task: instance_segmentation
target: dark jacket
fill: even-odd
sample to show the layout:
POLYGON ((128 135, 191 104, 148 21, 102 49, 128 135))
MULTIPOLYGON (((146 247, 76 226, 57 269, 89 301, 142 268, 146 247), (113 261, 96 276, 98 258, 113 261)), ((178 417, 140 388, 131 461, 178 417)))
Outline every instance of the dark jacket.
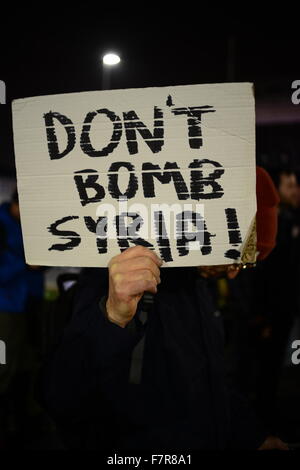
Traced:
POLYGON ((145 326, 139 320, 139 313, 134 317, 135 328, 128 327, 122 328, 107 320, 99 303, 108 290, 107 270, 92 268, 83 271, 79 283, 72 320, 67 327, 59 344, 49 359, 43 371, 41 380, 44 404, 60 425, 69 440, 69 445, 82 448, 111 449, 189 449, 258 448, 266 437, 264 431, 260 429, 253 415, 241 398, 226 388, 223 365, 223 340, 221 318, 214 316, 214 308, 207 286, 207 281, 197 275, 196 269, 176 268, 161 270, 162 281, 154 298, 154 304, 145 326), (132 351, 144 334, 145 344, 141 384, 135 385, 128 381, 132 351))
POLYGON ((0 312, 17 313, 23 313, 26 311, 28 299, 31 296, 38 298, 42 298, 43 292, 43 274, 39 271, 31 271, 28 267, 25 262, 21 224, 9 212, 10 203, 3 203, 0 207, 0 312))
POLYGON ((0 312, 8 312, 15 313, 24 312, 28 294, 27 270, 24 256, 22 235, 21 226, 19 222, 13 218, 9 211, 9 203, 5 203, 0 206, 0 230, 1 234, 0 249, 0 312))

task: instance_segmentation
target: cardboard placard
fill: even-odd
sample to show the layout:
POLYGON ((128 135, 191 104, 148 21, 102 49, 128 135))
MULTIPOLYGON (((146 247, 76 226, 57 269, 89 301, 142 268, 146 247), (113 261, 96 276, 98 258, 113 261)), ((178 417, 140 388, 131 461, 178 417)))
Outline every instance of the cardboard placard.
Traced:
POLYGON ((256 209, 255 180, 255 117, 253 87, 250 83, 217 84, 87 92, 19 99, 13 102, 13 124, 18 186, 26 260, 28 264, 56 266, 106 266, 112 257, 128 247, 138 243, 153 249, 165 260, 165 266, 187 266, 229 264, 240 260, 255 219, 256 209))

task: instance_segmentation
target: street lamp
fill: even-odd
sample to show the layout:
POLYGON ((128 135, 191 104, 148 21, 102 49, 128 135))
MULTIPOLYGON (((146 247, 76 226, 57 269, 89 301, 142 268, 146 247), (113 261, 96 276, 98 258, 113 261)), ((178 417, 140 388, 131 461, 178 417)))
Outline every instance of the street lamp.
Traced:
POLYGON ((110 79, 111 67, 112 67, 120 63, 121 59, 120 58, 116 53, 111 52, 103 55, 102 60, 102 68, 103 72, 102 79, 102 88, 103 90, 111 88, 110 87, 110 79))

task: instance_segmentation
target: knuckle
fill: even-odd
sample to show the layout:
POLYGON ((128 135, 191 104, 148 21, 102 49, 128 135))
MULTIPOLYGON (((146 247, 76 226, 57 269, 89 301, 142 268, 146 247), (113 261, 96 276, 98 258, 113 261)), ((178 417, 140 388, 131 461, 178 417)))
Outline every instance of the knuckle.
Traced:
POLYGON ((157 270, 155 266, 152 266, 150 270, 153 276, 155 277, 159 277, 160 273, 159 275, 159 270, 157 270))
POLYGON ((145 266, 150 267, 152 266, 152 260, 148 257, 144 256, 146 257, 143 257, 144 262, 145 266))
POLYGON ((111 277, 114 283, 117 284, 122 281, 123 276, 121 275, 123 274, 119 273, 115 272, 117 273, 113 273, 111 277))
POLYGON ((110 266, 110 271, 111 275, 113 275, 117 272, 119 264, 117 263, 119 262, 114 261, 110 266))
POLYGON ((143 247, 139 245, 135 245, 137 246, 131 247, 127 250, 129 250, 137 254, 139 254, 143 253, 143 247))
POLYGON ((149 285, 149 283, 150 281, 145 279, 141 281, 141 285, 144 291, 149 285))
POLYGON ((148 251, 147 250, 147 248, 141 245, 138 245, 135 247, 137 251, 144 252, 148 251))
POLYGON ((139 251, 139 252, 143 251, 143 247, 140 245, 138 245, 133 248, 135 251, 139 251))
POLYGON ((153 278, 146 281, 148 287, 151 287, 155 285, 156 283, 154 279, 153 278))
POLYGON ((143 279, 147 281, 152 280, 152 275, 150 270, 144 270, 143 269, 142 274, 143 279))
POLYGON ((108 264, 109 269, 116 261, 117 257, 117 256, 115 256, 111 258, 108 264))
POLYGON ((153 268, 153 270, 155 274, 160 275, 160 270, 154 263, 153 268))

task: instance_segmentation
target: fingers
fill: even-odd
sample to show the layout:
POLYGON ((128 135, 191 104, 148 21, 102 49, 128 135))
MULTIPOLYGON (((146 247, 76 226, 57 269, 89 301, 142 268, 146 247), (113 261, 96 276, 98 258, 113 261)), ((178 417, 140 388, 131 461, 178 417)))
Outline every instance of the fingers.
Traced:
POLYGON ((150 257, 144 256, 139 257, 127 259, 123 261, 117 261, 111 265, 110 270, 110 274, 113 279, 117 278, 120 274, 127 275, 135 271, 142 270, 143 272, 148 271, 153 275, 157 283, 160 283, 160 272, 158 266, 153 261, 150 257))
POLYGON ((153 280, 144 279, 140 279, 132 281, 128 281, 126 278, 122 281, 116 282, 114 287, 114 291, 117 299, 121 301, 127 302, 134 297, 138 295, 141 296, 146 291, 156 294, 157 292, 156 281, 152 279, 153 280))
POLYGON ((287 444, 282 441, 281 440, 280 438, 273 436, 268 436, 264 442, 259 448, 258 450, 272 450, 276 449, 281 450, 289 450, 289 448, 287 444))
POLYGON ((138 269, 140 270, 130 271, 119 272, 116 274, 111 276, 115 282, 121 282, 125 280, 128 282, 135 282, 141 280, 153 281, 156 285, 160 283, 160 279, 157 278, 150 270, 144 269, 138 269))
POLYGON ((159 268, 163 262, 155 253, 147 248, 140 246, 135 246, 112 258, 108 266, 109 270, 109 293, 106 305, 107 309, 107 315, 109 320, 116 323, 120 326, 124 326, 132 319, 136 312, 138 302, 145 291, 157 294, 157 284, 160 283, 160 273, 159 268))
POLYGON ((289 450, 289 448, 287 444, 282 441, 280 440, 282 439, 278 439, 277 448, 280 450, 289 450))
POLYGON ((144 271, 135 278, 137 280, 143 279, 150 280, 154 277, 157 283, 160 283, 160 273, 159 268, 163 262, 155 253, 147 248, 141 246, 137 246, 128 249, 119 255, 114 257, 109 264, 110 276, 115 283, 126 275, 126 280, 130 281, 134 280, 131 273, 139 270, 144 271), (149 274, 146 275, 145 271, 149 271, 153 275, 149 278, 149 274))
POLYGON ((157 293, 157 289, 156 284, 152 279, 152 281, 148 280, 138 280, 140 281, 127 282, 124 286, 127 295, 132 296, 141 294, 145 292, 146 291, 155 294, 157 293))
POLYGON ((157 285, 160 281, 158 281, 156 276, 150 270, 146 269, 138 269, 140 270, 119 272, 111 275, 111 277, 113 284, 113 289, 116 295, 121 299, 125 301, 129 300, 130 297, 140 294, 144 294, 144 291, 148 291, 152 293, 157 293, 157 285))
POLYGON ((109 267, 116 262, 119 262, 131 259, 138 257, 142 257, 141 256, 150 258, 157 266, 161 266, 163 262, 155 253, 155 252, 149 249, 142 246, 136 246, 128 249, 119 255, 115 256, 109 263, 109 267))
POLYGON ((140 246, 136 246, 125 251, 119 255, 114 257, 109 264, 110 288, 109 297, 114 300, 114 306, 119 302, 130 302, 134 297, 143 295, 145 291, 153 293, 157 293, 157 284, 161 283, 160 276, 160 272, 159 268, 162 264, 162 260, 152 251, 147 248, 140 246))

